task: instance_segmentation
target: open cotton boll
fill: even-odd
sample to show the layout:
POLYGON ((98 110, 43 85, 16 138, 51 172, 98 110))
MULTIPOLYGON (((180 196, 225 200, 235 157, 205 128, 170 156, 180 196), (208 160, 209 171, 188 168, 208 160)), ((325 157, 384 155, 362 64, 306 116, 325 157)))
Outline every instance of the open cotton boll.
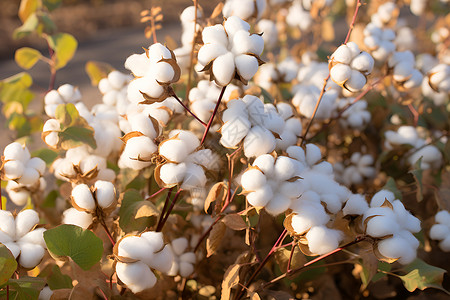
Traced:
POLYGON ((422 159, 421 163, 421 167, 423 170, 430 169, 438 169, 442 164, 442 155, 438 148, 433 145, 428 145, 414 152, 409 158, 408 156, 408 162, 412 165, 414 165, 421 157, 422 159))
POLYGON ((17 142, 13 142, 5 147, 3 154, 5 160, 16 160, 21 161, 25 163, 26 161, 30 159, 30 154, 27 148, 21 144, 17 142))
POLYGON ((123 152, 122 156, 127 167, 139 170, 148 166, 152 163, 148 161, 152 154, 157 151, 157 147, 154 143, 149 137, 145 136, 134 137, 129 139, 126 144, 123 152), (138 160, 138 158, 145 160, 146 161, 142 161, 138 160))
POLYGON ((229 51, 228 53, 218 56, 214 61, 212 65, 212 70, 216 83, 220 86, 225 86, 229 84, 233 78, 235 73, 235 63, 233 54, 229 51))
POLYGON ((265 176, 272 177, 274 173, 273 174, 274 170, 275 159, 272 155, 268 154, 264 154, 257 157, 253 163, 254 164, 252 165, 257 167, 263 172, 265 176))
POLYGON ((154 253, 155 252, 156 252, 163 248, 164 246, 163 234, 160 232, 151 231, 147 231, 143 233, 142 233, 140 237, 146 240, 148 244, 152 247, 154 253))
POLYGON ((439 211, 435 216, 436 223, 437 222, 443 224, 447 224, 445 225, 450 226, 450 213, 446 210, 441 210, 443 211, 439 211))
POLYGON ((22 237, 27 233, 36 225, 39 223, 39 217, 37 212, 31 209, 27 209, 22 211, 16 216, 15 221, 16 230, 15 231, 15 235, 16 239, 18 239, 22 237))
POLYGON ((168 83, 173 80, 174 76, 175 76, 175 72, 172 66, 169 64, 165 62, 160 62, 156 64, 152 70, 154 72, 156 80, 161 83, 168 83))
POLYGON ((138 293, 146 289, 151 288, 156 284, 157 279, 156 277, 147 265, 142 262, 128 263, 117 262, 116 267, 116 272, 119 279, 134 293, 138 293))
POLYGON ((264 40, 260 35, 256 34, 251 34, 246 30, 238 30, 233 36, 233 47, 232 49, 235 54, 253 53, 260 56, 264 48, 264 40))
POLYGON ((118 248, 118 256, 123 257, 144 261, 148 259, 149 260, 153 259, 153 254, 155 251, 150 243, 148 243, 146 239, 136 236, 125 236, 119 243, 118 248))
POLYGON ((18 160, 9 160, 11 161, 6 161, 3 166, 4 176, 5 174, 5 179, 12 180, 16 179, 21 178, 24 173, 25 169, 25 167, 22 161, 18 160))
POLYGON ((72 190, 71 194, 73 201, 81 208, 92 211, 96 207, 94 199, 90 189, 86 184, 80 184, 76 186, 72 190))
POLYGON ((171 245, 174 254, 179 256, 184 253, 186 249, 188 246, 188 241, 185 237, 182 237, 172 240, 171 245))
MULTIPOLYGON (((211 43, 205 43, 205 45, 200 48, 198 54, 198 59, 201 64, 205 66, 211 62, 213 60, 219 57, 228 53, 228 51, 226 47, 227 44, 223 44, 219 41, 214 41, 211 43)), ((205 27, 204 31, 208 29, 209 27, 205 27)), ((215 25, 221 27, 223 27, 219 25, 215 25)))
POLYGON ((167 163, 163 165, 162 165, 160 169, 160 179, 167 185, 175 185, 182 182, 185 178, 187 170, 187 165, 184 163, 174 164, 176 163, 167 163))
POLYGON ((228 148, 232 148, 236 147, 242 139, 246 137, 251 127, 251 123, 246 119, 241 117, 237 117, 228 121, 222 126, 221 131, 221 137, 220 142, 224 147, 228 148))
POLYGON ((342 239, 342 233, 339 231, 334 229, 330 229, 324 226, 315 226, 310 229, 306 235, 306 239, 308 240, 308 244, 309 250, 313 253, 320 255, 327 253, 335 249, 339 246, 339 243, 342 239))
POLYGON ((191 190, 196 188, 205 186, 207 179, 204 171, 202 167, 196 164, 192 163, 187 163, 186 166, 186 172, 183 179, 183 184, 182 182, 181 188, 187 190, 191 190))
POLYGON ((367 202, 363 195, 357 194, 352 194, 346 202, 345 207, 344 205, 343 211, 344 215, 362 215, 367 211, 369 207, 367 202))
POLYGON ((450 235, 450 227, 446 225, 442 224, 435 224, 431 227, 430 232, 430 238, 437 240, 442 240, 446 238, 446 237, 450 235))
POLYGON ((254 191, 261 188, 262 187, 266 184, 266 178, 262 172, 257 169, 250 169, 243 173, 241 177, 241 184, 244 190, 249 191, 254 191))
POLYGON ((111 182, 105 181, 97 180, 94 185, 95 189, 95 197, 99 206, 103 208, 107 208, 114 202, 115 198, 115 190, 114 186, 111 182))
POLYGON ((95 155, 89 155, 80 161, 79 166, 82 173, 86 173, 90 171, 95 169, 99 170, 107 168, 106 159, 102 157, 95 155))
POLYGON ((395 197, 394 193, 388 190, 383 189, 383 190, 378 191, 372 198, 370 202, 370 206, 373 207, 380 207, 385 201, 386 200, 392 203, 395 199, 395 197))
POLYGON ((143 113, 139 113, 137 114, 133 114, 133 116, 127 120, 129 121, 131 127, 131 131, 137 131, 142 133, 146 136, 152 139, 156 138, 157 136, 157 129, 160 129, 158 128, 154 129, 154 125, 149 115, 147 115, 143 113))
POLYGON ((238 74, 244 79, 248 81, 249 80, 255 75, 258 69, 259 65, 259 63, 256 57, 249 55, 243 54, 235 57, 234 61, 238 74))
POLYGON ((127 90, 128 100, 129 98, 130 102, 137 103, 145 101, 145 99, 142 93, 143 93, 153 98, 159 98, 164 92, 163 86, 159 85, 155 79, 151 76, 146 76, 144 77, 136 78, 129 83, 127 90))
POLYGON ((276 144, 275 138, 272 133, 263 127, 259 126, 253 126, 250 130, 244 140, 244 155, 247 157, 253 157, 272 152, 275 148, 276 144))
POLYGON ((26 168, 32 168, 36 170, 39 174, 41 177, 45 172, 46 165, 45 163, 41 158, 37 157, 34 157, 27 161, 26 165, 26 168))
POLYGON ((172 252, 169 247, 170 246, 165 246, 165 247, 160 250, 161 249, 154 249, 159 252, 155 252, 152 260, 150 262, 148 259, 144 261, 148 264, 147 265, 154 269, 158 270, 164 273, 168 273, 170 271, 174 258, 174 256, 172 252))
POLYGON ((348 65, 342 64, 338 64, 334 66, 333 66, 330 71, 330 76, 333 80, 335 82, 339 84, 343 84, 351 77, 352 73, 352 69, 348 65))
POLYGON ((301 201, 299 206, 297 206, 295 213, 297 214, 292 217, 292 221, 291 225, 297 234, 303 234, 314 226, 318 226, 326 224, 330 219, 330 218, 325 211, 322 205, 316 203, 305 201, 301 201))
POLYGON ((19 243, 20 248, 21 250, 19 258, 19 264, 23 267, 29 269, 33 268, 39 264, 43 257, 45 253, 45 249, 42 246, 34 244, 28 243, 19 243))
POLYGON ((372 57, 369 53, 365 52, 362 52, 354 58, 353 59, 350 65, 353 69, 357 70, 365 74, 371 73, 372 70, 374 65, 374 61, 372 57))
POLYGON ((345 86, 348 90, 352 92, 356 92, 362 89, 366 83, 367 81, 364 75, 358 71, 356 70, 352 70, 351 73, 351 75, 348 81, 345 82, 345 86))
POLYGON ((39 179, 40 175, 36 169, 30 168, 25 168, 22 175, 18 180, 18 183, 24 185, 32 185, 36 183, 39 179))
POLYGON ((271 187, 267 185, 261 188, 256 190, 256 191, 249 193, 246 197, 247 201, 253 206, 259 208, 266 206, 269 201, 273 198, 273 192, 271 187))
POLYGON ((402 238, 394 235, 394 237, 383 240, 378 243, 378 251, 384 256, 388 258, 397 259, 398 257, 398 262, 402 264, 407 264, 413 261, 416 257, 416 251, 402 238))
POLYGON ((15 222, 14 217, 10 211, 0 210, 0 230, 2 231, 6 234, 13 239, 15 238, 16 234, 16 226, 15 222))
POLYGON ((273 176, 279 181, 285 181, 290 179, 295 176, 296 170, 296 166, 293 159, 290 158, 285 156, 281 156, 277 158, 277 159, 274 166, 274 172, 273 176))
POLYGON ((371 236, 376 237, 383 237, 387 236, 396 232, 400 229, 396 220, 389 215, 384 216, 382 215, 380 216, 375 216, 370 219, 367 223, 367 226, 366 233, 371 236))
POLYGON ((281 193, 275 193, 272 198, 265 206, 265 210, 270 214, 275 216, 280 214, 284 212, 289 208, 291 204, 291 200, 287 197, 281 193))
POLYGON ((353 58, 353 55, 351 50, 348 46, 348 43, 347 45, 343 44, 337 48, 331 56, 331 60, 332 60, 339 63, 348 65, 349 64, 350 64, 353 58))
POLYGON ((200 142, 196 135, 193 133, 189 131, 185 130, 172 130, 169 134, 169 138, 171 138, 177 135, 178 139, 182 140, 185 144, 185 151, 186 151, 190 153, 200 146, 200 142))
POLYGON ((30 197, 30 193, 26 190, 24 189, 14 190, 21 187, 22 186, 13 181, 8 181, 8 183, 6 187, 6 190, 10 198, 10 199, 15 205, 20 206, 24 206, 27 202, 28 198, 30 197))
POLYGON ((170 139, 161 143, 159 147, 159 154, 162 156, 167 160, 171 162, 183 162, 188 156, 189 154, 190 153, 186 151, 186 147, 185 142, 179 139, 170 139))
POLYGON ((92 224, 93 220, 93 215, 85 212, 83 211, 78 211, 77 209, 73 208, 69 208, 63 212, 63 216, 62 223, 65 224, 69 224, 78 226, 84 229, 86 229, 92 224))

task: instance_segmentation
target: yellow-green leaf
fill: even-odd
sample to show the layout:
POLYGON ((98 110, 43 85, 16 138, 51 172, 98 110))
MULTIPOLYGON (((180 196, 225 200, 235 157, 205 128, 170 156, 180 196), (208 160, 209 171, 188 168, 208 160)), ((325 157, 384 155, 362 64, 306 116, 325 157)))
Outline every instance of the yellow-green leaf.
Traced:
POLYGON ((47 39, 51 48, 53 49, 55 53, 56 61, 55 68, 60 69, 65 66, 73 57, 77 48, 78 44, 77 40, 71 35, 66 33, 59 33, 48 37, 47 39))
POLYGON ((36 11, 40 5, 40 1, 36 0, 22 0, 20 4, 18 14, 23 24, 28 18, 28 17, 36 11))
POLYGON ((114 70, 114 68, 110 65, 106 63, 102 62, 92 61, 88 61, 85 66, 85 70, 89 77, 93 86, 97 86, 102 78, 106 78, 110 72, 114 70))
POLYGON ((447 271, 443 269, 430 265, 419 259, 415 259, 411 264, 407 265, 404 270, 409 273, 403 276, 397 276, 402 280, 405 287, 408 291, 412 292, 417 289, 423 290, 427 288, 434 288, 439 289, 443 291, 448 294, 450 293, 442 287, 443 276, 447 271))
POLYGON ((36 13, 32 13, 26 20, 23 25, 18 28, 14 30, 13 37, 15 39, 19 39, 29 35, 37 29, 39 25, 39 19, 36 13))
POLYGON ((29 69, 33 67, 38 61, 42 56, 42 54, 37 50, 32 48, 26 47, 25 47, 18 49, 15 53, 15 60, 18 65, 24 69, 29 69))

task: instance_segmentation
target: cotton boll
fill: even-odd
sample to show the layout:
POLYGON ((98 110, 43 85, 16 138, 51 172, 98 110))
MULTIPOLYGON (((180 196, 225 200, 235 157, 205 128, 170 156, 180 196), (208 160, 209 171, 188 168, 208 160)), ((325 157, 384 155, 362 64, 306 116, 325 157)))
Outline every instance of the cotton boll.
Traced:
POLYGON ((430 238, 437 240, 442 240, 446 238, 448 236, 450 236, 450 227, 446 225, 442 224, 434 224, 431 228, 429 235, 430 235, 430 238))
POLYGON ((346 81, 344 85, 348 90, 352 92, 356 92, 362 89, 366 83, 366 79, 364 75, 358 71, 356 70, 352 70, 351 72, 351 76, 348 81, 346 81))
POLYGON ((258 69, 259 64, 257 59, 253 56, 244 54, 243 55, 239 55, 234 58, 234 62, 238 73, 243 79, 248 81, 249 80, 254 76, 258 69))
POLYGON ((17 142, 13 142, 5 147, 3 154, 5 160, 15 160, 25 162, 30 158, 28 150, 22 145, 21 144, 17 142))
POLYGON ((127 166, 136 169, 141 169, 150 165, 152 163, 149 161, 147 161, 151 156, 158 149, 152 140, 146 136, 137 136, 139 137, 134 137, 128 140, 122 155, 124 157, 127 159, 127 166), (145 161, 139 161, 138 158, 144 159, 145 161))
POLYGON ((339 246, 339 243, 342 239, 342 235, 340 231, 334 229, 330 229, 324 226, 316 226, 311 228, 306 235, 308 242, 308 246, 311 252, 319 255, 327 253, 335 249, 339 246))
POLYGON ((384 257, 395 259, 399 258, 399 263, 406 264, 410 262, 414 259, 416 255, 415 251, 411 248, 405 240, 399 237, 394 236, 394 237, 383 240, 378 243, 378 250, 384 257))
POLYGON ((33 157, 26 163, 26 167, 35 169, 39 174, 41 177, 45 172, 45 167, 46 167, 45 163, 41 158, 37 157, 33 157))
POLYGON ((117 252, 118 256, 123 257, 144 261, 148 259, 153 259, 153 255, 154 251, 153 247, 147 242, 147 240, 137 236, 125 236, 119 243, 117 252))
POLYGON ((212 65, 212 72, 214 76, 216 83, 220 86, 225 86, 230 83, 234 76, 235 70, 235 65, 233 53, 229 52, 225 54, 218 56, 214 61, 212 65))
POLYGON ((69 102, 73 103, 77 101, 81 100, 81 94, 77 87, 75 87, 69 84, 64 84, 58 88, 58 92, 64 100, 65 102, 69 102))
POLYGON ((173 254, 169 247, 165 246, 161 251, 157 252, 154 254, 154 258, 151 262, 147 260, 146 262, 150 267, 158 270, 164 273, 166 273, 170 271, 174 258, 173 254))
POLYGON ((82 211, 78 211, 77 209, 73 208, 69 208, 63 212, 63 218, 62 223, 65 224, 70 224, 78 226, 84 229, 86 229, 91 225, 93 221, 93 215, 82 211))
MULTIPOLYGON (((225 45, 226 44, 212 43, 206 43, 206 44, 202 46, 199 50, 198 55, 198 59, 201 64, 205 66, 211 62, 213 60, 219 57, 228 53, 228 51, 225 45)), ((217 25, 218 26, 222 27, 223 26, 217 25)))
POLYGON ((152 248, 153 250, 153 252, 157 252, 163 248, 164 246, 163 234, 160 232, 151 231, 147 231, 143 233, 142 233, 140 237, 146 240, 152 248))
POLYGON ((440 210, 435 216, 436 223, 437 222, 443 224, 447 224, 445 225, 450 226, 450 214, 449 212, 445 210, 440 210))
POLYGON ((28 200, 30 196, 30 194, 29 192, 25 190, 21 190, 17 191, 10 189, 9 191, 8 186, 13 181, 9 181, 7 186, 6 189, 9 196, 11 200, 14 204, 18 206, 22 206, 26 205, 28 200))
POLYGON ((374 61, 370 54, 366 52, 362 52, 354 58, 350 64, 351 68, 355 69, 365 74, 369 74, 372 70, 374 65, 374 61))
POLYGON ((80 169, 83 174, 87 173, 95 169, 99 170, 106 169, 106 160, 102 157, 95 155, 90 155, 80 161, 79 165, 80 169))
POLYGON ((319 147, 313 144, 307 144, 306 147, 306 154, 305 158, 308 165, 311 166, 312 166, 319 161, 322 157, 319 147))
POLYGON ((296 171, 296 167, 294 163, 293 159, 290 158, 285 156, 281 156, 277 158, 277 159, 274 166, 274 172, 273 176, 279 181, 285 181, 294 177, 296 171))
POLYGON ((181 187, 182 189, 191 190, 196 188, 205 186, 206 184, 207 179, 205 175, 204 171, 202 167, 196 164, 190 163, 189 163, 185 165, 187 166, 185 175, 181 187))
POLYGON ((185 142, 179 139, 171 139, 161 143, 159 147, 159 154, 163 156, 166 159, 171 162, 182 162, 186 159, 189 154, 186 150, 185 142))
POLYGON ((169 64, 165 62, 158 62, 152 70, 154 72, 156 80, 161 83, 167 83, 171 81, 174 77, 175 76, 175 72, 172 66, 169 64))
POLYGON ((383 216, 376 216, 372 218, 367 222, 367 226, 366 233, 371 236, 374 237, 384 237, 393 234, 399 230, 399 226, 397 222, 390 216, 385 216, 381 215, 383 216))
POLYGON ((246 196, 247 201, 253 206, 259 208, 266 206, 269 201, 273 198, 273 192, 271 187, 266 185, 260 189, 259 189, 254 192, 252 192, 246 196))
POLYGON ((259 35, 255 34, 251 34, 246 30, 238 30, 233 36, 233 53, 238 54, 253 53, 257 55, 261 55, 264 47, 264 42, 263 38, 259 35))
POLYGON ((19 264, 23 267, 29 269, 33 268, 40 263, 41 260, 45 253, 45 251, 43 247, 39 245, 28 243, 19 243, 21 251, 19 258, 19 264))
POLYGON ((130 118, 128 120, 131 126, 131 130, 133 131, 137 131, 142 133, 146 136, 152 139, 156 138, 157 136, 157 129, 159 129, 160 128, 155 128, 151 119, 149 115, 142 113, 138 113, 140 114, 135 114, 130 118))
POLYGON ((179 267, 179 272, 180 276, 185 277, 187 277, 191 275, 194 271, 194 266, 190 263, 184 262, 180 262, 179 267))
POLYGON ((246 171, 245 171, 241 177, 241 184, 244 190, 249 191, 254 191, 261 188, 262 187, 266 184, 266 178, 262 172, 256 169, 251 169, 246 171))
POLYGON ((15 234, 16 240, 20 238, 30 231, 33 227, 39 223, 39 217, 37 212, 31 209, 27 209, 22 211, 16 216, 15 221, 16 231, 15 229, 15 234))
POLYGON ((365 212, 369 207, 367 202, 363 196, 359 194, 354 194, 349 197, 343 209, 344 216, 345 215, 363 215, 365 212))
POLYGON ((186 249, 188 245, 188 241, 186 238, 182 237, 172 240, 171 244, 173 252, 178 256, 182 255, 186 249))
POLYGON ((185 177, 187 170, 187 165, 184 163, 177 164, 171 163, 167 163, 163 165, 162 165, 160 169, 160 179, 167 185, 175 185, 183 181, 185 177))
POLYGON ((265 206, 265 210, 270 214, 274 216, 278 215, 282 213, 288 209, 291 204, 291 202, 289 198, 284 195, 280 193, 276 193, 270 201, 265 206))
POLYGON ((32 185, 36 183, 39 179, 40 175, 36 169, 32 168, 25 168, 23 173, 21 177, 18 179, 18 183, 24 185, 32 185))
POLYGON ((276 143, 275 138, 271 132, 264 128, 259 126, 254 126, 248 133, 244 140, 244 155, 247 157, 253 157, 272 152, 275 148, 276 143))
POLYGON ((18 240, 18 243, 28 243, 32 244, 39 245, 44 248, 46 248, 46 244, 44 239, 43 237, 43 233, 47 230, 44 228, 37 228, 27 233, 22 237, 18 240))
POLYGON ((146 100, 145 99, 142 93, 143 93, 153 98, 159 98, 164 92, 163 86, 159 85, 155 79, 151 76, 146 76, 144 77, 137 78, 130 82, 128 86, 127 91, 128 99, 131 101, 129 102, 138 103, 146 100))
POLYGON ((352 59, 353 58, 351 49, 346 45, 342 45, 338 47, 333 54, 332 53, 331 60, 332 60, 339 63, 349 65, 352 59))
POLYGON ((14 218, 11 212, 3 210, 0 210, 0 230, 12 238, 15 238, 16 234, 16 227, 14 218))
POLYGON ((79 184, 72 189, 71 195, 75 203, 81 208, 92 211, 96 207, 94 199, 90 189, 86 184, 79 184))
POLYGON ((116 272, 119 279, 128 286, 133 293, 138 293, 146 289, 153 287, 156 283, 157 279, 156 277, 147 265, 142 262, 129 263, 125 263, 117 262, 116 267, 116 272))
POLYGON ((263 172, 265 176, 272 177, 274 173, 273 174, 274 170, 275 159, 272 155, 268 154, 264 154, 257 157, 253 163, 254 164, 252 165, 257 167, 263 172))
POLYGON ((332 80, 338 84, 344 84, 350 77, 352 73, 352 69, 347 65, 343 64, 337 64, 331 68, 330 73, 332 80))
POLYGON ((233 36, 238 30, 244 30, 249 31, 250 29, 250 25, 246 22, 236 16, 230 16, 224 23, 224 27, 226 31, 229 36, 233 36))
POLYGON ((372 198, 370 204, 371 207, 380 207, 385 201, 386 200, 390 202, 392 202, 395 200, 395 196, 394 193, 388 190, 381 190, 375 194, 372 198))
POLYGON ((170 139, 171 138, 177 135, 179 139, 183 141, 185 144, 185 150, 190 153, 200 146, 200 142, 195 134, 189 131, 183 130, 172 130, 169 135, 170 139))
POLYGON ((4 242, 3 245, 11 252, 13 256, 17 259, 20 253, 20 249, 19 245, 14 242, 4 242))
POLYGON ((243 138, 247 136, 251 126, 250 122, 246 119, 238 117, 239 118, 232 119, 228 121, 222 126, 221 131, 221 137, 220 142, 224 147, 228 148, 232 148, 236 147, 243 138))
POLYGON ((98 205, 103 208, 107 208, 114 202, 115 198, 115 190, 114 185, 110 182, 105 181, 97 180, 94 186, 96 190, 95 195, 98 205))
POLYGON ((16 179, 21 178, 25 171, 25 167, 21 160, 11 160, 10 161, 6 161, 3 166, 3 170, 6 178, 4 179, 12 180, 16 179))
POLYGON ((315 226, 325 225, 330 219, 324 209, 320 204, 316 203, 301 203, 299 207, 297 208, 296 212, 297 214, 292 217, 292 221, 291 225, 297 234, 303 234, 311 228, 315 226))
POLYGON ((326 208, 330 213, 335 214, 342 208, 342 204, 338 196, 334 194, 324 194, 326 195, 322 195, 321 200, 323 202, 326 204, 326 208))

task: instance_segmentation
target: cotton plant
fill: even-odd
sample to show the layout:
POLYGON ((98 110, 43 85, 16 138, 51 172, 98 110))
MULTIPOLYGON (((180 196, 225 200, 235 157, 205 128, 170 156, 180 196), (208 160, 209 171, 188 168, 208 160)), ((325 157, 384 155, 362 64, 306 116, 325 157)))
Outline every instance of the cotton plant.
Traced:
POLYGON ((231 16, 222 25, 218 24, 204 28, 202 32, 202 38, 204 45, 199 49, 198 56, 199 63, 203 66, 203 71, 210 76, 210 80, 214 80, 218 86, 224 87, 229 84, 234 77, 246 84, 254 76, 262 62, 260 58, 264 46, 264 42, 261 36, 257 34, 250 34, 250 25, 246 22, 236 16, 231 16))
POLYGON ((434 216, 435 222, 430 230, 429 235, 431 239, 439 241, 439 247, 442 251, 446 252, 450 252, 450 213, 446 210, 441 210, 434 216))
POLYGON ((300 196, 298 180, 296 165, 294 160, 285 156, 279 156, 276 158, 269 154, 264 154, 257 157, 251 166, 241 175, 241 184, 249 204, 259 209, 263 208, 270 214, 275 216, 280 214, 287 210, 291 205, 292 201, 300 196))
POLYGON ((257 97, 252 95, 247 95, 240 99, 235 99, 228 102, 227 109, 223 111, 222 117, 223 125, 220 130, 221 135, 220 142, 225 148, 237 148, 240 143, 243 142, 244 155, 247 157, 253 157, 272 152, 276 146, 276 135, 281 135, 286 125, 284 119, 272 104, 263 104, 261 100, 257 97))
POLYGON ((347 186, 351 186, 353 184, 361 184, 364 180, 373 178, 376 174, 376 170, 374 166, 375 161, 373 156, 369 154, 363 154, 359 152, 354 152, 349 160, 343 163, 336 163, 333 167, 337 174, 336 179, 347 186))
POLYGON ((146 289, 152 288, 157 283, 157 278, 153 270, 157 270, 166 274, 171 270, 174 258, 170 247, 164 244, 163 235, 161 232, 147 231, 137 235, 126 235, 114 246, 114 253, 116 261, 115 269, 118 279, 122 282, 134 293, 138 293, 146 289))
POLYGON ((396 86, 406 90, 414 88, 420 86, 422 82, 423 76, 419 70, 415 68, 415 59, 414 54, 410 51, 406 51, 402 52, 394 52, 388 61, 388 66, 392 73, 392 77, 394 82, 396 86))
POLYGON ((392 262, 397 260, 402 264, 407 264, 413 261, 417 255, 416 251, 419 246, 419 242, 413 233, 418 233, 421 229, 420 220, 413 216, 410 212, 406 210, 403 204, 400 200, 396 199, 392 192, 385 190, 381 190, 372 197, 369 208, 364 212, 362 221, 365 234, 375 239, 374 249, 375 253, 380 259, 392 262))
POLYGON ((104 157, 92 154, 89 153, 88 147, 85 145, 67 150, 64 157, 57 158, 53 163, 51 168, 56 178, 65 181, 76 183, 81 182, 86 183, 92 181, 98 180, 113 181, 115 178, 115 172, 111 169, 107 168, 107 161, 104 157))
POLYGON ((243 20, 248 22, 253 19, 257 19, 261 18, 262 14, 263 14, 267 4, 267 0, 227 0, 224 5, 222 12, 223 16, 227 19, 232 16, 236 16, 243 20))
POLYGON ((54 118, 57 106, 61 104, 65 104, 72 103, 74 104, 80 102, 82 97, 80 92, 78 88, 69 84, 65 84, 60 86, 57 90, 52 90, 47 93, 44 98, 44 105, 45 112, 50 118, 54 118))
POLYGON ((171 241, 171 243, 166 246, 172 251, 173 257, 173 261, 170 269, 167 273, 167 275, 172 276, 180 275, 182 277, 187 277, 191 275, 194 271, 194 266, 197 260, 196 256, 194 252, 187 251, 189 244, 188 240, 184 237, 180 237, 171 241))
POLYGON ((171 96, 170 85, 178 81, 180 76, 180 69, 176 61, 175 54, 166 47, 159 43, 156 43, 147 48, 143 54, 134 54, 127 58, 125 62, 125 67, 131 71, 135 77, 129 84, 127 89, 128 101, 136 103, 149 103, 160 102, 171 96))
POLYGON ((351 92, 357 92, 363 88, 367 81, 367 77, 372 71, 374 64, 374 60, 370 54, 360 50, 357 44, 353 42, 350 42, 339 46, 331 56, 329 61, 330 77, 334 82, 351 92))
POLYGON ((372 118, 370 113, 368 110, 368 104, 366 100, 362 99, 354 102, 355 98, 339 98, 337 102, 337 111, 346 110, 340 115, 339 122, 342 127, 361 131, 365 129, 369 125, 372 118))
POLYGON ((169 134, 167 139, 163 141, 159 144, 158 155, 164 159, 163 163, 157 166, 155 173, 157 179, 162 186, 169 187, 180 185, 180 189, 189 190, 204 187, 207 181, 207 177, 203 168, 217 170, 218 165, 213 163, 215 154, 209 149, 198 149, 200 146, 200 140, 191 132, 183 130, 172 130, 169 134))
POLYGON ((377 26, 373 23, 368 23, 364 29, 364 42, 365 46, 369 49, 371 56, 377 61, 383 62, 387 60, 392 53, 396 50, 396 46, 394 42, 396 35, 393 29, 387 28, 382 28, 377 26))
POLYGON ((20 211, 17 215, 13 215, 10 211, 0 210, 0 242, 14 255, 21 267, 28 269, 32 269, 40 263, 45 253, 46 245, 42 234, 47 230, 44 228, 35 227, 39 224, 39 215, 35 210, 29 209, 20 211))

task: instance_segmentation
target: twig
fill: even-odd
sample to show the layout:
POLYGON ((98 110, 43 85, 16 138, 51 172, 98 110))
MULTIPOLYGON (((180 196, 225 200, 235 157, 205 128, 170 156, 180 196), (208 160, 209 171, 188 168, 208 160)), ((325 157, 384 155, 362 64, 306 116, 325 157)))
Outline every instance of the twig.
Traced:
POLYGON ((166 209, 167 209, 168 204, 170 200, 171 195, 173 188, 174 187, 170 188, 166 197, 165 202, 163 208, 161 212, 161 215, 157 225, 157 228, 159 228, 162 221, 164 217, 166 209))
MULTIPOLYGON (((187 111, 199 122, 205 127, 208 125, 204 122, 191 111, 177 96, 173 89, 171 87, 170 95, 174 97, 183 107, 186 111, 187 111)), ((188 95, 187 93, 186 95, 188 95)))
POLYGON ((153 194, 147 197, 145 200, 149 200, 154 197, 161 193, 162 192, 168 188, 162 187, 164 188, 162 188, 153 194))
POLYGON ((173 209, 180 194, 183 190, 184 189, 179 188, 173 200, 172 201, 171 205, 167 211, 164 217, 164 218, 160 224, 159 223, 157 229, 156 227, 156 232, 160 232, 164 226, 169 216, 173 209))
POLYGON ((110 241, 113 246, 115 245, 115 242, 112 236, 103 219, 100 222, 100 223, 104 229, 110 241))
POLYGON ((203 144, 205 140, 211 126, 213 122, 215 116, 222 100, 226 87, 225 85, 222 89, 215 107, 213 112, 207 125, 205 130, 201 141, 201 145, 203 144))

